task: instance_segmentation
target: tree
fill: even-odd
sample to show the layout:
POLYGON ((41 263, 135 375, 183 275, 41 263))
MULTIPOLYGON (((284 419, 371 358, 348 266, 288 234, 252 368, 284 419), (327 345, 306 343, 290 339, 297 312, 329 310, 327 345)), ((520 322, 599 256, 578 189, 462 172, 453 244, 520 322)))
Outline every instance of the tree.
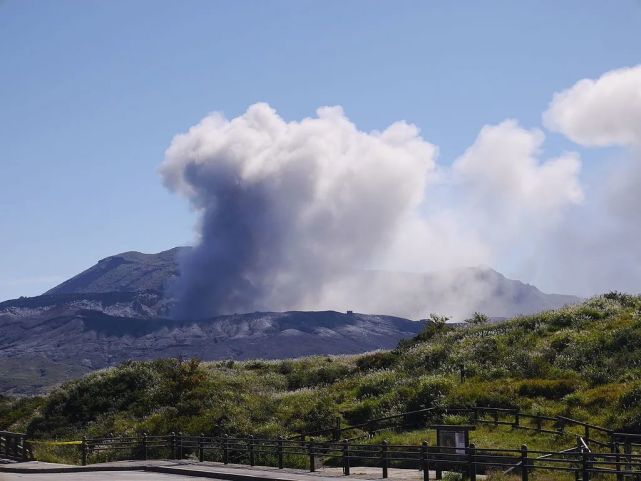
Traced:
POLYGON ((451 317, 443 316, 434 313, 430 313, 429 315, 429 319, 434 325, 438 330, 442 329, 450 318, 451 317))
POLYGON ((483 325, 487 323, 489 319, 487 315, 475 311, 471 318, 465 320, 466 323, 473 325, 483 325))

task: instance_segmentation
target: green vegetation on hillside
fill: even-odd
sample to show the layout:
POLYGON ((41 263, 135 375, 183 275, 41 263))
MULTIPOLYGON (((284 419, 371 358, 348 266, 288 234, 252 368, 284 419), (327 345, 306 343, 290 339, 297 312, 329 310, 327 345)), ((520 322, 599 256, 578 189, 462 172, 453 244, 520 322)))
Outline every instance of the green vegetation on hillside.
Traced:
MULTIPOLYGON (((433 322, 415 339, 401 342, 397 349, 354 356, 314 357, 293 360, 202 363, 169 359, 145 362, 129 362, 64 384, 47 396, 18 399, 0 398, 0 429, 23 431, 40 438, 74 438, 119 433, 163 434, 171 432, 273 436, 333 428, 339 416, 344 424, 354 424, 373 418, 434 406, 462 407, 481 406, 516 408, 543 415, 562 415, 623 431, 641 432, 641 297, 612 293, 590 299, 579 305, 510 320, 500 324, 470 323, 461 328, 433 322), (459 380, 460 365, 465 367, 466 381, 459 380)), ((483 428, 474 436, 488 447, 498 435, 517 446, 524 439, 499 428, 483 428)), ((417 441, 426 433, 412 432, 386 435, 396 441, 417 441)), ((536 445, 545 446, 546 440, 533 440, 536 445)))

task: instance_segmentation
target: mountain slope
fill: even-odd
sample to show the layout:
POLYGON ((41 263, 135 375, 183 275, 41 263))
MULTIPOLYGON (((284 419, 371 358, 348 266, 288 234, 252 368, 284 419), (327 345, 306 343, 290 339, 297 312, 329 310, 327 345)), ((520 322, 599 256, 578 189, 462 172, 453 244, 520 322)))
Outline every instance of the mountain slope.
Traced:
POLYGON ((149 290, 163 292, 167 281, 178 274, 177 256, 188 247, 178 247, 155 254, 148 254, 132 251, 119 254, 102 259, 95 265, 46 292, 46 295, 117 292, 133 292, 149 290))
MULTIPOLYGON (((58 313, 46 312, 26 317, 0 315, 0 366, 41 364, 42 358, 50 361, 55 368, 53 381, 65 380, 57 373, 66 366, 70 374, 78 374, 78 369, 97 369, 113 365, 126 360, 141 360, 165 357, 198 358, 206 360, 263 358, 274 359, 316 354, 345 354, 392 347, 401 339, 413 336, 423 328, 422 323, 394 317, 339 313, 330 311, 322 312, 257 313, 216 317, 198 322, 113 316, 97 311, 77 309, 72 311, 64 310, 58 313)), ((32 380, 25 385, 20 376, 11 384, 12 372, 1 372, 5 392, 31 392, 34 388, 46 386, 46 381, 32 380)), ((44 377, 48 376, 48 368, 43 366, 44 377)))

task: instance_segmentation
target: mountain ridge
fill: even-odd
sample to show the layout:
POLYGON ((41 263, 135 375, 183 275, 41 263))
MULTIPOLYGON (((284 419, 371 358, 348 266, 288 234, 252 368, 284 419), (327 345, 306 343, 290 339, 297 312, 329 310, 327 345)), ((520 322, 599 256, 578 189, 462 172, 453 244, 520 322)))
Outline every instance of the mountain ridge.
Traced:
POLYGON ((177 256, 190 247, 180 246, 153 254, 148 254, 135 251, 128 251, 101 259, 96 264, 47 291, 44 295, 112 292, 133 292, 144 290, 164 291, 166 282, 173 277, 178 275, 177 256))
MULTIPOLYGON (((521 314, 530 314, 579 302, 581 298, 569 295, 544 293, 532 285, 511 279, 488 267, 466 267, 457 269, 427 273, 419 273, 373 270, 356 271, 335 283, 321 305, 308 306, 289 306, 286 310, 317 310, 330 309, 339 311, 354 310, 371 313, 382 313, 408 318, 419 319, 425 317, 428 312, 437 312, 463 319, 475 311, 483 312, 492 317, 510 317, 521 314)), ((168 316, 172 301, 165 293, 169 283, 179 275, 179 256, 188 251, 190 247, 180 246, 154 254, 129 251, 101 259, 98 263, 47 291, 44 295, 95 294, 121 292, 145 292, 148 296, 138 302, 148 310, 147 316, 168 316), (149 296, 155 297, 154 303, 150 303, 149 296)), ((133 312, 143 314, 139 308, 133 312)))

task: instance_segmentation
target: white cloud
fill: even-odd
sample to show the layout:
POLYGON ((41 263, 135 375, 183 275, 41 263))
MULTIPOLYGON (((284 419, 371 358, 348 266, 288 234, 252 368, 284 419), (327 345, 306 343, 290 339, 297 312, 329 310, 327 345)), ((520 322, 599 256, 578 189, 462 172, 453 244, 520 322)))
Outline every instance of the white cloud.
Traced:
POLYGON ((626 145, 641 145, 641 65, 630 68, 624 68, 610 71, 595 80, 589 79, 582 79, 570 88, 555 95, 548 109, 543 116, 545 125, 550 129, 562 133, 576 143, 587 146, 626 145))
POLYGON ((587 147, 620 146, 624 149, 613 157, 609 155, 607 167, 593 187, 590 201, 585 209, 575 213, 572 222, 559 227, 558 231, 549 236, 541 249, 541 262, 551 267, 545 274, 556 281, 555 288, 571 289, 585 294, 614 289, 638 292, 641 284, 641 269, 638 264, 641 257, 641 218, 639 206, 641 201, 639 186, 641 182, 641 65, 634 67, 611 70, 595 80, 587 79, 581 80, 567 90, 556 94, 543 118, 546 126, 567 136, 570 140, 587 147))
POLYGON ((583 193, 578 177, 581 165, 577 154, 571 153, 545 160, 539 158, 544 136, 540 129, 525 130, 515 120, 507 120, 499 124, 483 127, 475 141, 453 165, 453 179, 459 186, 459 195, 467 222, 475 223, 477 232, 481 233, 488 243, 495 237, 510 241, 516 236, 521 237, 527 233, 540 235, 542 229, 557 222, 567 207, 583 201, 583 193))

